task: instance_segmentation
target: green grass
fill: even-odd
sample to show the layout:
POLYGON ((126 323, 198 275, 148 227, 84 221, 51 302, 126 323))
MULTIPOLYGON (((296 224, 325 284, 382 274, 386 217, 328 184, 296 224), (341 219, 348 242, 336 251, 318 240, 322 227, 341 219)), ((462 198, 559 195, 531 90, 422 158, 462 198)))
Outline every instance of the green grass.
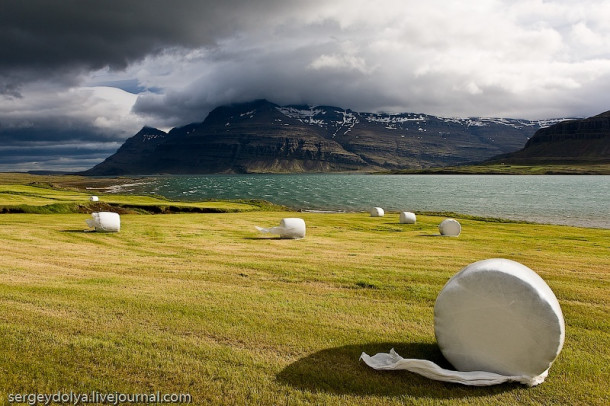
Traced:
POLYGON ((468 404, 609 404, 610 324, 610 230, 462 219, 462 236, 455 238, 438 237, 437 225, 444 217, 419 215, 417 225, 399 225, 397 212, 375 219, 364 213, 336 214, 247 211, 238 213, 123 215, 120 234, 84 233, 86 214, 0 214, 0 239, 4 244, 0 262, 0 398, 6 405, 7 393, 74 391, 129 392, 190 392, 196 404, 327 404, 331 405, 468 404), (360 353, 386 352, 393 347, 404 357, 429 359, 447 366, 435 342, 433 327, 433 302, 447 280, 464 266, 477 260, 499 256, 519 261, 540 273, 557 295, 566 319, 566 342, 545 383, 532 389, 514 383, 481 389, 437 382, 406 372, 376 372, 358 361, 360 353), (305 240, 282 240, 257 233, 253 226, 274 226, 282 217, 304 217, 308 227, 305 240))
POLYGON ((564 174, 603 175, 610 175, 610 164, 606 163, 600 163, 580 164, 576 163, 566 164, 511 164, 491 163, 489 164, 455 166, 406 170, 392 171, 389 173, 400 174, 499 174, 522 175, 541 175, 564 174))
POLYGON ((115 211, 121 213, 138 212, 145 213, 200 212, 238 212, 258 210, 282 209, 267 202, 255 200, 233 201, 211 201, 195 202, 173 201, 157 196, 146 196, 107 194, 101 194, 74 190, 54 188, 47 184, 38 182, 28 185, 8 183, 0 184, 0 213, 23 213, 46 214, 69 213, 83 213, 95 211, 115 211), (94 194, 101 198, 99 203, 90 202, 89 197, 94 194))

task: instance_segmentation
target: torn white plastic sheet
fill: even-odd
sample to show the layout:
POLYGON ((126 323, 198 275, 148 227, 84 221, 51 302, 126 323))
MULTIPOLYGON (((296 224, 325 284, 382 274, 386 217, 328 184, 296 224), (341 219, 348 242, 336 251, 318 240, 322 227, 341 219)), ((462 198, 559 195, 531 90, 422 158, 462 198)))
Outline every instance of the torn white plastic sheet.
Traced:
POLYGON ((530 386, 538 385, 544 381, 552 364, 562 349, 565 336, 565 327, 562 311, 555 296, 544 280, 533 271, 520 263, 504 259, 490 259, 474 263, 466 267, 449 280, 438 296, 435 305, 435 333, 440 350, 457 371, 443 369, 428 360, 404 359, 392 350, 389 354, 378 354, 372 357, 364 353, 360 357, 367 365, 380 370, 408 370, 436 380, 475 386, 486 386, 509 382, 517 382, 530 386))
POLYGON ((283 218, 278 226, 270 228, 266 228, 255 226, 257 230, 266 233, 276 234, 280 236, 280 238, 291 239, 300 239, 305 237, 306 231, 306 226, 304 220, 300 218, 283 218))
POLYGON ((119 214, 111 212, 94 212, 91 214, 93 218, 85 220, 88 226, 95 228, 95 231, 106 232, 120 232, 120 218, 119 214))
POLYGON ((461 225, 457 220, 453 219, 446 219, 439 224, 439 231, 441 235, 446 236, 452 236, 456 237, 460 235, 461 231, 461 225))
POLYGON ((410 212, 401 212, 399 218, 399 222, 403 224, 415 224, 416 222, 416 216, 414 213, 410 212))
POLYGON ((379 353, 372 357, 362 352, 360 359, 373 368, 377 370, 406 370, 410 372, 416 373, 430 379, 446 382, 463 384, 470 386, 489 386, 509 382, 517 382, 530 386, 534 386, 544 381, 548 371, 534 379, 528 376, 507 376, 489 372, 479 371, 460 371, 448 370, 440 367, 431 361, 418 359, 404 359, 392 349, 389 354, 379 353))
POLYGON ((370 213, 371 215, 371 217, 383 217, 384 215, 384 211, 382 208, 378 207, 373 207, 375 208, 372 208, 370 213))

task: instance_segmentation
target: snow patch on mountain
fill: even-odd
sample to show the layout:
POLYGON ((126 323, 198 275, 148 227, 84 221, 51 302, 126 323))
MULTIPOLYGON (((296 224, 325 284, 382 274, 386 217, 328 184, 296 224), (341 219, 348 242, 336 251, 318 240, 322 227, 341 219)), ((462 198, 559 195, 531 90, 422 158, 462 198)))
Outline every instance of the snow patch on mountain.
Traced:
POLYGON ((164 138, 164 135, 156 134, 145 134, 142 136, 142 140, 145 142, 160 138, 164 138))
POLYGON ((408 131, 409 129, 421 132, 426 131, 425 127, 439 121, 451 124, 457 124, 464 127, 487 127, 498 125, 519 129, 547 127, 565 119, 532 120, 486 117, 469 117, 465 118, 455 117, 439 117, 416 113, 376 113, 356 112, 335 107, 319 106, 285 106, 275 108, 287 117, 298 120, 303 123, 320 127, 327 129, 333 138, 340 133, 347 134, 359 122, 375 123, 382 124, 385 129, 408 131))
POLYGON ((286 116, 292 118, 308 121, 308 120, 312 120, 314 116, 321 114, 325 114, 324 110, 318 108, 312 107, 307 108, 309 109, 303 109, 292 107, 277 107, 276 109, 286 116))
POLYGON ((362 115, 366 121, 370 122, 374 122, 390 124, 400 124, 408 122, 414 122, 425 121, 427 120, 426 116, 419 114, 394 114, 372 113, 360 113, 361 117, 362 115))
POLYGON ((316 106, 303 108, 291 107, 277 107, 276 109, 287 117, 298 120, 303 123, 311 125, 316 125, 327 129, 330 131, 334 131, 332 135, 333 139, 342 129, 346 135, 359 121, 356 114, 350 111, 333 108, 332 109, 316 106))
POLYGON ((240 114, 240 117, 246 117, 250 119, 252 119, 254 116, 256 112, 256 110, 253 110, 243 113, 240 114))
POLYGON ((503 125, 518 129, 521 129, 525 127, 547 127, 563 120, 564 119, 559 119, 537 120, 535 121, 519 119, 498 118, 484 117, 480 117, 458 118, 460 117, 442 118, 438 117, 441 120, 448 123, 454 123, 466 126, 467 127, 485 127, 494 124, 503 125))

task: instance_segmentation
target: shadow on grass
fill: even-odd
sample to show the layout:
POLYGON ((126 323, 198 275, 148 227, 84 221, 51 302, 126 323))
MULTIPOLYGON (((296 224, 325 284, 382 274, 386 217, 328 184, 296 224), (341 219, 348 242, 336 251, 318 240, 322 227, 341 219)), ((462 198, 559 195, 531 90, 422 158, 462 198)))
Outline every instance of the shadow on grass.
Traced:
POLYGON ((270 241, 299 241, 305 239, 303 238, 282 238, 278 236, 259 236, 255 237, 243 237, 244 240, 251 240, 270 241))
POLYGON ((250 240, 279 240, 277 241, 284 240, 292 240, 288 238, 282 238, 281 239, 279 235, 270 235, 269 234, 265 235, 253 236, 243 237, 243 239, 250 240))
POLYGON ((444 358, 436 344, 418 343, 407 344, 403 343, 376 343, 370 344, 352 345, 328 349, 312 354, 289 365, 276 376, 278 382, 303 390, 314 392, 325 392, 340 395, 373 396, 407 396, 434 399, 454 399, 491 396, 495 394, 518 389, 520 384, 506 384, 487 387, 473 387, 431 380, 407 371, 375 371, 358 359, 363 351, 370 355, 382 352, 388 352, 392 347, 404 358, 426 359, 436 363, 443 368, 454 369, 444 358))

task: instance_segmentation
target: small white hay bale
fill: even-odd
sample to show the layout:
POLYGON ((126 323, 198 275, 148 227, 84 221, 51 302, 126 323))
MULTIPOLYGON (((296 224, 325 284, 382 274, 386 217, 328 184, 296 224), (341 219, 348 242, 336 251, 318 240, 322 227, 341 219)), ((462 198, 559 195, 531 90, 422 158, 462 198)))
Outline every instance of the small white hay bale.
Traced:
POLYGON ((306 231, 306 225, 303 219, 299 218, 285 218, 280 221, 280 225, 275 227, 270 228, 266 228, 255 226, 257 230, 266 233, 276 234, 285 239, 301 239, 305 237, 306 231))
POLYGON ((370 213, 371 215, 371 217, 383 217, 384 215, 384 211, 382 208, 378 207, 373 207, 375 208, 372 208, 370 213))
POLYGON ((399 222, 403 224, 415 224, 416 222, 416 216, 414 213, 410 212, 400 212, 399 222))
POLYGON ((91 202, 95 202, 99 201, 99 200, 98 196, 91 196, 90 199, 91 202))
POLYGON ((86 220, 87 226, 95 228, 95 231, 102 232, 120 232, 120 216, 118 213, 110 212, 92 212, 92 218, 86 220))
POLYGON ((515 261, 495 258, 476 262, 465 267, 448 281, 437 297, 434 310, 435 335, 442 353, 458 371, 445 370, 430 361, 422 360, 404 359, 392 350, 389 354, 377 354, 373 358, 363 353, 362 358, 370 367, 387 370, 404 369, 438 380, 476 386, 485 386, 508 382, 519 382, 533 387, 544 381, 552 364, 562 349, 565 337, 565 324, 560 306, 552 291, 542 278, 529 268, 515 261))
POLYGON ((461 225, 457 220, 453 219, 446 219, 439 224, 439 231, 441 235, 446 236, 451 236, 456 237, 460 235, 461 231, 461 225))

